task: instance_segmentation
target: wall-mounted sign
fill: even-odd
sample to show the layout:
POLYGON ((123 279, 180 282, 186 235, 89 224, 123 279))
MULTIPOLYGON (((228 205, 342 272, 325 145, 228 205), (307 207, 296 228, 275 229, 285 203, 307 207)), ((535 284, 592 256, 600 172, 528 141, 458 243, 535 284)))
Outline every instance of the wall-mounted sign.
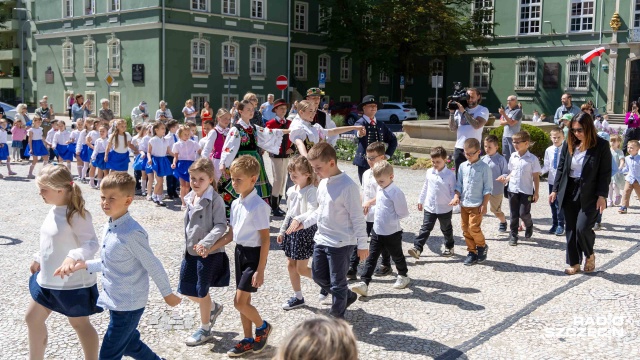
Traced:
POLYGON ((543 70, 543 88, 548 89, 554 89, 558 88, 559 84, 559 75, 560 63, 545 63, 543 70))
POLYGON ((144 64, 132 64, 132 82, 135 83, 144 83, 144 64))
POLYGON ((54 82, 54 73, 52 70, 50 66, 49 66, 45 72, 45 83, 48 84, 53 84, 54 82))

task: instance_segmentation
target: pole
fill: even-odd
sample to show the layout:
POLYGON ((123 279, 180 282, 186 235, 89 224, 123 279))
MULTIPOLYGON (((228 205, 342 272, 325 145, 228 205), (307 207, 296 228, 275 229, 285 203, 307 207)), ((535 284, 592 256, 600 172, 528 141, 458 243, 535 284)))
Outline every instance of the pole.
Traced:
POLYGON ((284 89, 283 89, 281 94, 281 98, 284 99, 284 89))
POLYGON ((20 66, 21 72, 21 103, 25 103, 24 97, 25 93, 24 69, 24 23, 21 27, 21 41, 21 62, 20 66))
POLYGON ((437 76, 436 77, 436 84, 435 99, 434 118, 434 120, 437 120, 438 114, 438 99, 439 101, 438 94, 438 86, 439 88, 438 80, 439 80, 437 76))
POLYGON ((291 0, 288 1, 287 14, 288 19, 287 22, 288 27, 287 36, 287 77, 288 81, 287 88, 287 96, 285 99, 284 95, 284 91, 283 89, 282 96, 283 94, 282 99, 283 97, 288 104, 289 102, 289 86, 290 88, 289 82, 291 78, 290 73, 290 61, 291 39, 291 0))
POLYGON ((230 93, 231 83, 231 79, 229 76, 228 80, 228 84, 227 89, 228 87, 228 91, 227 96, 228 94, 227 101, 229 102, 229 106, 230 110, 232 106, 230 99, 230 93))

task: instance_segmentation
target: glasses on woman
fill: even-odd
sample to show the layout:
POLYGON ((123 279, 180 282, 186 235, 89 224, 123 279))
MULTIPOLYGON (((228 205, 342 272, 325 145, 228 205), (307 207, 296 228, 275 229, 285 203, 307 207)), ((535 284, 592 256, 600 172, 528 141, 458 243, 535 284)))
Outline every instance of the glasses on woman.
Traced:
POLYGON ((584 132, 583 128, 572 128, 571 131, 575 134, 579 133, 583 133, 584 132))

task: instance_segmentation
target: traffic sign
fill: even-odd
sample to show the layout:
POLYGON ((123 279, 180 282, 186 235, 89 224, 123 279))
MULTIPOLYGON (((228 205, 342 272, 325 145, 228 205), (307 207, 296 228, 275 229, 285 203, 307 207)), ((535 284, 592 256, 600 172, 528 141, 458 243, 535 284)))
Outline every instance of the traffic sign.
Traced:
POLYGON ((326 84, 326 73, 324 72, 320 72, 319 75, 319 88, 320 88, 324 89, 326 84))
POLYGON ((404 89, 405 85, 405 78, 404 76, 400 76, 400 89, 404 89))
POLYGON ((281 75, 277 77, 276 81, 276 85, 279 90, 285 90, 288 86, 288 80, 286 76, 282 75, 281 75))
POLYGON ((432 76, 432 88, 442 88, 443 86, 443 76, 439 75, 440 76, 432 76))
POLYGON ((112 86, 111 85, 114 81, 115 79, 110 75, 112 74, 107 74, 105 78, 104 79, 104 80, 108 86, 112 86))

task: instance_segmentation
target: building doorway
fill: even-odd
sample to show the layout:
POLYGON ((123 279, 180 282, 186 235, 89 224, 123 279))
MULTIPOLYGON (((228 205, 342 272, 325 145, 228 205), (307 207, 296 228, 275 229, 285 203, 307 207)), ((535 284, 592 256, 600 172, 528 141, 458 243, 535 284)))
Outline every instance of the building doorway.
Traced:
POLYGON ((629 89, 629 99, 626 105, 626 111, 631 111, 631 103, 634 101, 639 101, 640 95, 640 59, 630 62, 630 67, 629 72, 630 70, 629 89))

